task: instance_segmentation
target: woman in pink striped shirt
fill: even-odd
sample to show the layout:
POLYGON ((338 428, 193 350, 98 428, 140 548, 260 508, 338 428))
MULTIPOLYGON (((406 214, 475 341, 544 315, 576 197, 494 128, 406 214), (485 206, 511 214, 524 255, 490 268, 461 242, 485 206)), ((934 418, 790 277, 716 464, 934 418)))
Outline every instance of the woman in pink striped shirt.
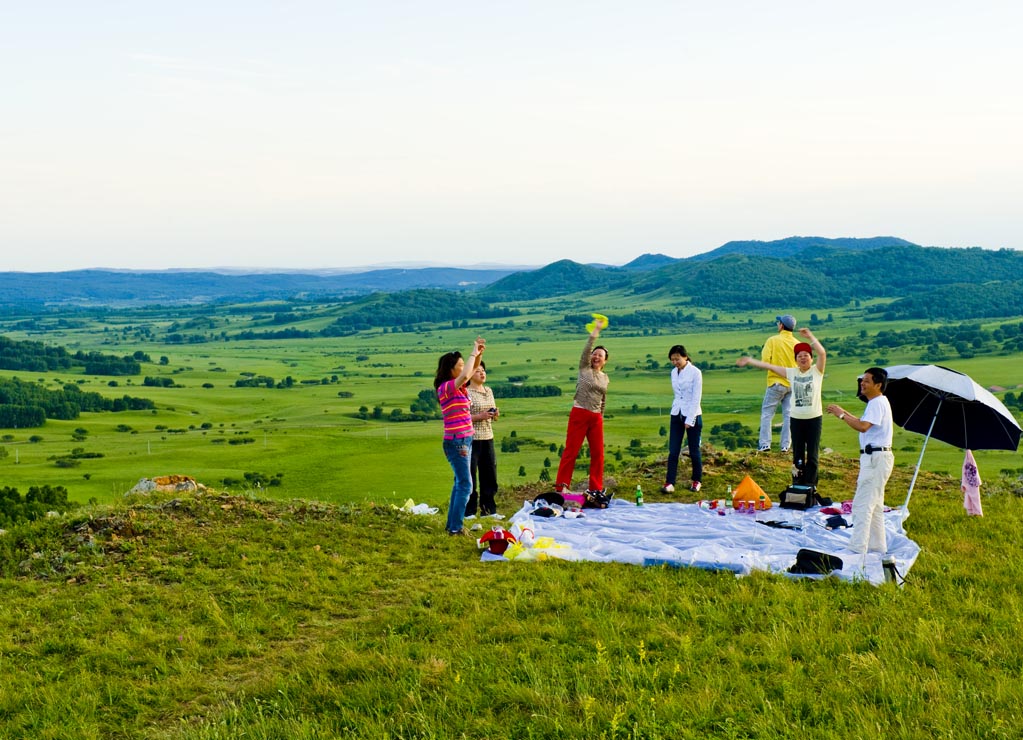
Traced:
POLYGON ((467 363, 458 351, 446 353, 440 357, 434 382, 443 417, 444 430, 443 449, 454 473, 454 478, 445 530, 453 536, 463 533, 463 522, 466 505, 472 490, 472 481, 470 467, 473 436, 473 427, 466 384, 479 365, 486 341, 478 336, 470 353, 471 362, 467 363))

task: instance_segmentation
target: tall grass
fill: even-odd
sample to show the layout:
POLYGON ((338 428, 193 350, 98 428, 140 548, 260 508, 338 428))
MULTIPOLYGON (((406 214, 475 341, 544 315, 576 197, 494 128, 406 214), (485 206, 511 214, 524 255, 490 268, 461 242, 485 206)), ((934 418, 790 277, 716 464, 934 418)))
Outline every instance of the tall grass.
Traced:
MULTIPOLYGON (((746 578, 700 570, 569 562, 481 563, 473 540, 444 535, 442 516, 407 516, 389 507, 266 499, 217 492, 195 495, 138 497, 13 529, 0 539, 3 598, 0 611, 0 736, 43 738, 562 738, 831 738, 1019 737, 1021 689, 1021 505, 1013 480, 988 480, 984 519, 966 518, 954 480, 926 473, 919 480, 907 529, 923 549, 903 588, 832 581, 796 581, 760 572, 746 578)), ((758 480, 783 481, 788 467, 781 457, 750 457, 711 451, 708 473, 714 484, 741 475, 755 458, 758 480)), ((855 474, 855 462, 834 457, 829 468, 844 482, 855 474)), ((504 491, 505 509, 533 491, 504 491)), ((899 470, 892 485, 904 485, 909 471, 899 470)), ((641 478, 643 470, 627 468, 622 477, 641 478)))

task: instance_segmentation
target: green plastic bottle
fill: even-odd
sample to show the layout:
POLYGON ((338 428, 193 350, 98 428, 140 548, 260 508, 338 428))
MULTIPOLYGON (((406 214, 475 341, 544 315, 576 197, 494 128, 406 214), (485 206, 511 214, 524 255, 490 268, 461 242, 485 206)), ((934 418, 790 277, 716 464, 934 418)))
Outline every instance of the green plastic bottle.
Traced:
POLYGON ((643 506, 644 504, 643 491, 642 493, 641 485, 637 484, 635 495, 636 506, 643 506))

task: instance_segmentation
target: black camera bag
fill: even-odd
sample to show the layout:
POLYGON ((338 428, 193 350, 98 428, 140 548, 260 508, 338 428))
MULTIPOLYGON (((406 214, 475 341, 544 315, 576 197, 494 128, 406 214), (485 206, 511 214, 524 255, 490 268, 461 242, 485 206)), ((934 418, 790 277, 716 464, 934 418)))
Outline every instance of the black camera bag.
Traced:
POLYGON ((816 490, 814 486, 792 484, 780 493, 780 507, 788 509, 805 510, 815 505, 816 497, 816 490))

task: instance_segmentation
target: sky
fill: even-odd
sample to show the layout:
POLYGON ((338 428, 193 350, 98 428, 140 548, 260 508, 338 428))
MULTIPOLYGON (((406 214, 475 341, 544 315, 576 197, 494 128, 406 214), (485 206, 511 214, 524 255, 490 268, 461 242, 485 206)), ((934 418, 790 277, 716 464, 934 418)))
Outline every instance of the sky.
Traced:
POLYGON ((560 259, 620 265, 648 252, 687 258, 733 240, 770 240, 793 236, 857 237, 896 236, 926 246, 1023 249, 1022 3, 947 0, 841 3, 812 1, 498 0, 407 2, 392 0, 174 0, 35 0, 2 4, 0 15, 0 271, 58 271, 92 267, 149 269, 209 267, 315 269, 392 265, 544 265, 560 259))

